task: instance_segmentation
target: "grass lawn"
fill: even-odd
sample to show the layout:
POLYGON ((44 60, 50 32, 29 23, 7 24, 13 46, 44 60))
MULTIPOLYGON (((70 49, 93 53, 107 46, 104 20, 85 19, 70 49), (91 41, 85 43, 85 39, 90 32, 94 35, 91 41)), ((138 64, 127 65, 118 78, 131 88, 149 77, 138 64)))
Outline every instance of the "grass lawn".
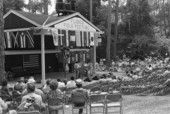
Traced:
POLYGON ((170 112, 170 95, 164 96, 141 96, 129 95, 125 95, 127 96, 123 96, 123 106, 124 114, 169 114, 170 112))
MULTIPOLYGON (((170 114, 170 95, 164 96, 144 96, 128 95, 123 95, 123 114, 170 114)), ((65 114, 72 114, 71 110, 71 106, 68 106, 70 107, 65 109, 65 114)), ((102 110, 98 108, 99 109, 94 109, 97 110, 101 110, 102 112, 102 110)), ((116 109, 114 110, 116 111, 118 110, 116 109)), ((62 114, 61 112, 58 114, 62 114)), ((111 109, 112 110, 113 112, 113 109, 111 109)))

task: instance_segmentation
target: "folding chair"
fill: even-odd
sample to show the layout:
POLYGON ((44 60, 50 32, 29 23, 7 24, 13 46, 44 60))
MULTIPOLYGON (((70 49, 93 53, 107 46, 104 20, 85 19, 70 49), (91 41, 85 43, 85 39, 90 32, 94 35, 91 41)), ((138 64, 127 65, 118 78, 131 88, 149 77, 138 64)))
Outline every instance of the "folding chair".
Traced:
POLYGON ((21 112, 17 112, 17 114, 42 114, 38 111, 19 111, 21 112))
MULTIPOLYGON (((119 112, 121 113, 119 114, 123 114, 122 105, 122 101, 123 99, 121 94, 117 93, 115 94, 108 94, 106 97, 106 114, 111 113, 107 110, 110 108, 112 108, 112 109, 117 107, 120 108, 119 112)), ((112 113, 117 113, 115 111, 112 113)))
POLYGON ((88 114, 88 107, 87 103, 83 106, 74 106, 76 105, 72 104, 72 114, 78 114, 73 111, 76 110, 83 109, 84 110, 85 108, 86 112, 85 114, 88 114))
POLYGON ((76 87, 72 87, 70 88, 66 88, 65 95, 64 94, 65 103, 68 104, 70 103, 70 99, 72 90, 76 89, 76 87))
POLYGON ((92 95, 91 94, 89 103, 90 107, 90 114, 93 113, 100 113, 104 114, 105 110, 105 95, 92 95), (99 112, 95 111, 97 112, 91 112, 93 111, 91 110, 95 108, 101 108, 104 110, 101 112, 97 111, 99 112))
POLYGON ((62 110, 62 113, 64 114, 64 108, 63 99, 61 98, 50 98, 48 101, 48 108, 49 114, 52 114, 50 113, 54 111, 57 112, 58 110, 62 110))

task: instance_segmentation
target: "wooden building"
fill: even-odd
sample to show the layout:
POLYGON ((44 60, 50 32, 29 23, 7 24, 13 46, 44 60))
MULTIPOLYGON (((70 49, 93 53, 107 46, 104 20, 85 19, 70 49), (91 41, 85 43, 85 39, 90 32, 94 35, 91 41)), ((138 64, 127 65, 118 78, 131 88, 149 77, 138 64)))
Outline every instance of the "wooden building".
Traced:
POLYGON ((48 15, 34 14, 20 11, 10 10, 4 17, 5 22, 4 26, 5 44, 5 70, 14 72, 19 73, 16 75, 24 75, 34 73, 42 73, 42 82, 46 81, 45 80, 45 75, 49 70, 60 71, 62 68, 63 58, 59 56, 61 47, 68 47, 70 50, 70 62, 84 61, 89 57, 89 53, 90 46, 97 46, 98 42, 98 35, 103 32, 95 26, 80 14, 79 13, 75 13, 68 15, 64 16, 52 15, 48 15))

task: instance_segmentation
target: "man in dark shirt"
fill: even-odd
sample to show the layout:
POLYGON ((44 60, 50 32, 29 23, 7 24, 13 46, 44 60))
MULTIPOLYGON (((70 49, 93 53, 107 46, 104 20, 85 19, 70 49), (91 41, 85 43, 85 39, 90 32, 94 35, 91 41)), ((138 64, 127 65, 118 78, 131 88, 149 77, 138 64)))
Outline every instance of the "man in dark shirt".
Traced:
MULTIPOLYGON (((74 107, 80 107, 85 106, 85 104, 88 100, 88 91, 87 90, 82 88, 82 84, 83 86, 82 81, 83 80, 79 79, 75 81, 77 82, 76 83, 77 89, 74 89, 71 93, 71 99, 72 103, 76 106, 74 107)), ((79 114, 82 114, 83 110, 84 109, 80 109, 79 112, 79 114)))

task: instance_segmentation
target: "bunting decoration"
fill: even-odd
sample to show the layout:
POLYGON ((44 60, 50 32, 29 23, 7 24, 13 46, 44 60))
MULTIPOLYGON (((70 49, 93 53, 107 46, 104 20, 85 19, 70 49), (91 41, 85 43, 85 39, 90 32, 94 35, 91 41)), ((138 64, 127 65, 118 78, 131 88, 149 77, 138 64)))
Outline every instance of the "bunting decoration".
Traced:
POLYGON ((94 46, 94 33, 92 32, 90 32, 90 46, 94 46))

